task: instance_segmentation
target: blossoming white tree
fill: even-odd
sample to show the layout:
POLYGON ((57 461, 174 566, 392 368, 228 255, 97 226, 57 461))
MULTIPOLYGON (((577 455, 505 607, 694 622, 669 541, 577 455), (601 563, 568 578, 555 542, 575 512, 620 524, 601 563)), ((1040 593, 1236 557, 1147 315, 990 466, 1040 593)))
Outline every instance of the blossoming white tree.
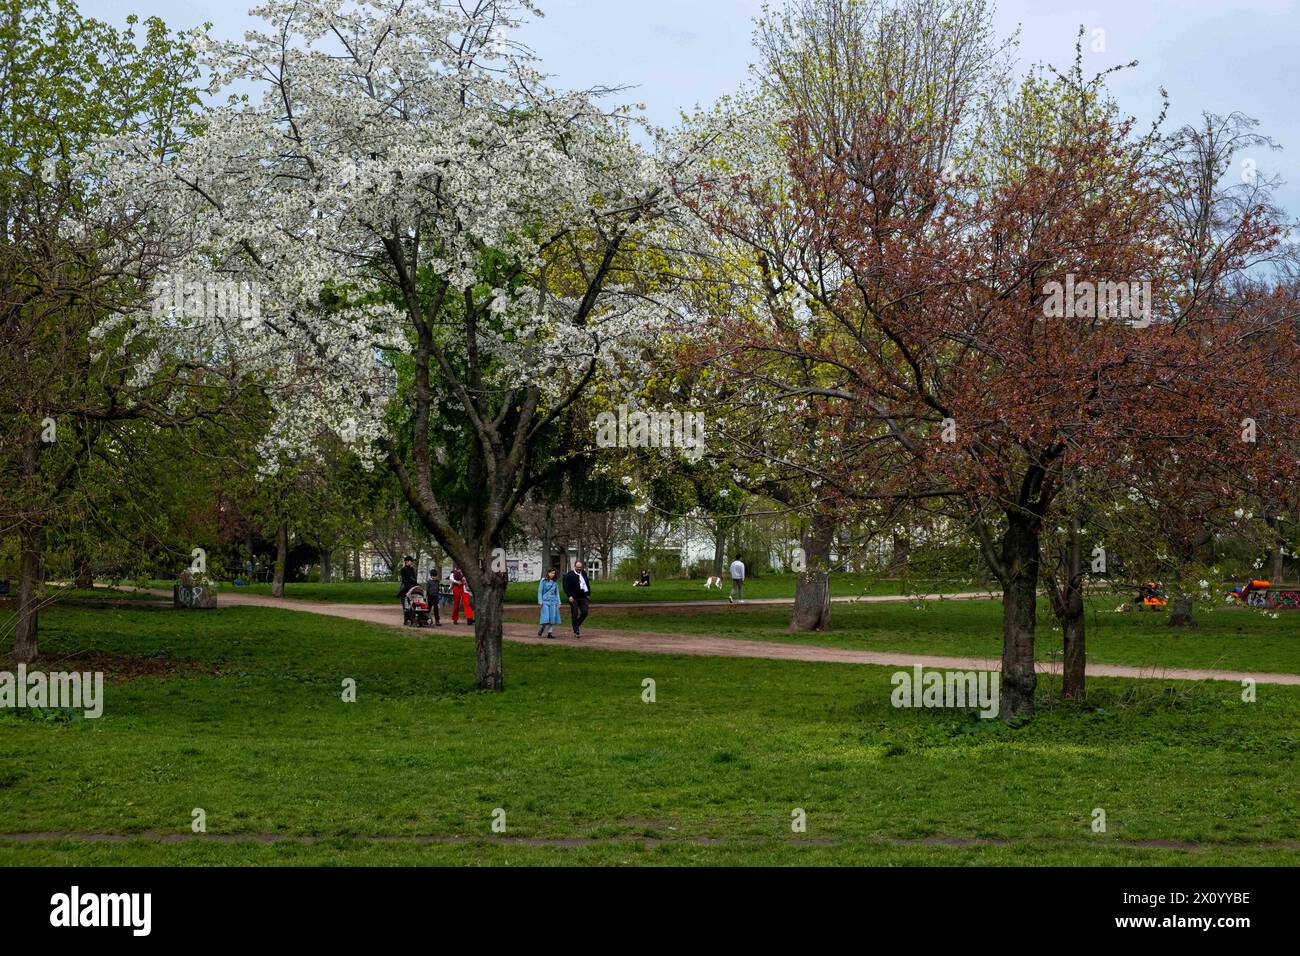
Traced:
POLYGON ((235 89, 256 88, 203 117, 203 129, 174 162, 160 163, 123 141, 109 143, 123 200, 149 206, 185 280, 255 282, 260 293, 257 316, 213 315, 201 308, 160 310, 148 329, 182 351, 238 358, 272 395, 277 414, 266 439, 268 461, 307 452, 325 428, 392 468, 414 512, 466 574, 476 597, 477 686, 502 689, 501 610, 507 578, 501 543, 513 510, 550 464, 547 451, 570 411, 597 380, 638 374, 642 349, 666 317, 663 258, 653 253, 671 225, 669 150, 654 159, 632 139, 628 111, 602 111, 595 96, 549 90, 528 52, 510 39, 510 29, 535 9, 525 0, 447 3, 436 0, 276 0, 253 11, 271 24, 234 45, 196 39, 218 82, 235 89))

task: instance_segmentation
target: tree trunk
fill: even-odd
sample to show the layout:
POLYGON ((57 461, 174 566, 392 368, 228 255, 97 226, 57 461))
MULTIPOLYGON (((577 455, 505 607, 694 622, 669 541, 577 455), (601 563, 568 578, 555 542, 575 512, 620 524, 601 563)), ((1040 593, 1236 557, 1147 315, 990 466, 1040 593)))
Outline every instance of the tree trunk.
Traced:
POLYGON ((36 659, 38 652, 38 608, 36 591, 41 579, 41 568, 43 528, 36 521, 36 487, 38 476, 40 445, 39 435, 34 430, 23 450, 22 469, 23 483, 31 513, 22 517, 19 532, 20 566, 20 583, 18 592, 14 654, 17 663, 30 663, 36 659))
POLYGON ((721 519, 717 519, 715 523, 715 530, 714 539, 715 547, 713 561, 713 576, 721 578, 725 557, 726 529, 721 519))
POLYGON ((1270 583, 1275 586, 1283 583, 1285 572, 1285 558, 1283 550, 1286 542, 1282 531, 1282 521, 1278 516, 1265 512, 1264 521, 1271 533, 1272 540, 1267 562, 1269 579, 1270 583))
POLYGON ((539 575, 539 580, 545 577, 548 570, 554 565, 553 544, 553 508, 549 503, 546 507, 542 538, 542 565, 539 575))
POLYGON ((1172 599, 1170 618, 1168 622, 1168 627, 1183 628, 1193 628, 1197 626, 1193 614, 1193 609, 1191 596, 1183 592, 1180 586, 1172 599))
POLYGON ((1203 530, 1198 536, 1179 539, 1175 553, 1174 576, 1173 586, 1166 590, 1166 595, 1171 595, 1169 627, 1178 628, 1193 628, 1197 626, 1193 614, 1193 602, 1192 595, 1184 585, 1185 572, 1195 562, 1198 550, 1211 540, 1211 533, 1203 530))
POLYGON ((1086 696, 1085 626, 1080 522, 1076 516, 1072 521, 1061 559, 1058 580, 1052 580, 1049 592, 1054 613, 1062 629, 1064 652, 1062 690, 1064 698, 1070 700, 1084 700, 1086 696))
POLYGON ((829 516, 817 511, 812 517, 809 528, 802 537, 801 545, 805 553, 806 568, 798 578, 790 631, 822 631, 828 628, 830 621, 829 565, 831 546, 835 529, 835 521, 829 516))
POLYGON ((29 663, 35 660, 38 654, 38 602, 36 591, 41 579, 41 550, 42 529, 30 522, 24 522, 20 533, 21 571, 18 597, 14 657, 17 662, 29 663))
POLYGON ((1062 690, 1065 700, 1086 700, 1086 676, 1085 621, 1081 587, 1075 587, 1067 597, 1067 615, 1061 621, 1064 645, 1063 679, 1062 690))
POLYGON ((353 551, 353 578, 356 583, 362 581, 361 568, 361 552, 359 544, 353 551))
POLYGON ((273 581, 272 586, 272 597, 282 598, 284 594, 284 589, 288 549, 288 530, 287 523, 282 521, 278 525, 276 531, 276 555, 273 581))
POLYGON ((473 597, 476 661, 476 685, 479 690, 490 691, 504 691, 504 683, 502 663, 502 631, 504 598, 509 574, 489 572, 478 576, 482 580, 474 589, 473 597))
POLYGON ((799 576, 796 587, 795 604, 789 631, 825 631, 830 625, 830 611, 829 572, 823 569, 816 570, 810 569, 799 576))
POLYGON ((332 549, 328 548, 322 548, 320 554, 321 563, 320 582, 324 584, 332 583, 332 549))
POLYGON ((905 573, 909 562, 910 540, 904 535, 894 532, 892 536, 890 557, 888 566, 891 573, 905 573))
POLYGON ((1002 541, 1002 564, 1005 570, 1003 601, 1004 644, 1002 659, 1002 685, 1000 695, 1000 716, 1005 721, 1033 715, 1036 686, 1035 657, 1036 594, 1041 560, 1040 525, 1037 517, 1015 512, 1008 516, 1008 525, 1002 541))

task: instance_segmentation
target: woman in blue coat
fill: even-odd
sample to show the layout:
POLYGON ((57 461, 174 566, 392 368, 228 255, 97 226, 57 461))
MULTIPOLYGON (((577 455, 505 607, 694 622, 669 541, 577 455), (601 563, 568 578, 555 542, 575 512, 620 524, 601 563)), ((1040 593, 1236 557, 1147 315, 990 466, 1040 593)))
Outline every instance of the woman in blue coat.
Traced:
POLYGON ((540 607, 540 622, 538 637, 542 637, 544 632, 547 638, 554 639, 553 628, 561 623, 559 611, 560 600, 556 569, 549 569, 546 575, 539 583, 537 600, 540 607))

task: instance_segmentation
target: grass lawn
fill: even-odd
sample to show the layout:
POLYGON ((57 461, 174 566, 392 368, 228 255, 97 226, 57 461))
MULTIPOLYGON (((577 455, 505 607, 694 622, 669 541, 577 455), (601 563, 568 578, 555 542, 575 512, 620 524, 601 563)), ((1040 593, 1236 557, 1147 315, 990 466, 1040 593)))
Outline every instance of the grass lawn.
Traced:
MULTIPOLYGON (((663 579, 653 583, 650 588, 634 588, 629 581, 595 581, 592 589, 601 602, 690 601, 717 599, 720 592, 724 597, 731 584, 725 582, 723 591, 704 589, 702 580, 663 579)), ((932 593, 948 593, 979 590, 975 581, 961 580, 942 581, 883 579, 863 573, 832 576, 832 593, 837 596, 932 593)), ((329 583, 287 583, 285 589, 285 598, 344 603, 392 603, 399 585, 389 581, 362 581, 329 583)), ((746 596, 752 598, 794 598, 796 574, 773 574, 750 579, 746 585, 746 596)), ((507 592, 507 602, 534 604, 538 582, 513 582, 507 592)), ((226 582, 220 589, 266 595, 270 595, 271 585, 259 583, 236 587, 226 582)), ((170 588, 171 582, 155 581, 152 586, 170 588)))
POLYGON ((103 717, 94 721, 25 710, 0 710, 0 833, 53 833, 32 843, 0 839, 0 864, 446 863, 1231 864, 1300 864, 1300 811, 1294 797, 1300 739, 1300 688, 1260 687, 1258 702, 1245 705, 1235 684, 1095 680, 1088 705, 1046 704, 1036 720, 1018 730, 959 711, 894 710, 889 703, 891 669, 828 664, 638 655, 541 646, 506 646, 507 692, 496 696, 471 692, 472 646, 464 635, 425 634, 249 606, 208 612, 61 606, 41 618, 46 668, 104 669, 109 676, 103 717), (64 834, 189 834, 193 808, 206 810, 208 835, 276 835, 283 842, 91 842, 64 834), (507 834, 494 838, 489 827, 495 808, 506 810, 507 834), (807 812, 807 834, 789 829, 795 807, 807 812), (357 703, 339 699, 344 678, 357 681, 357 703), (657 702, 642 703, 642 680, 656 680, 657 702), (1107 812, 1107 832, 1091 832, 1092 811, 1107 812))
MULTIPOLYGON (((832 605, 830 630, 820 633, 789 633, 789 606, 728 606, 724 600, 715 608, 665 609, 620 608, 596 604, 585 628, 697 634, 858 649, 998 658, 1001 654, 1001 603, 996 600, 968 600, 832 605)), ((1187 630, 1170 630, 1166 612, 1115 612, 1121 597, 1099 596, 1088 600, 1086 635, 1089 661, 1101 663, 1300 673, 1300 611, 1282 611, 1275 620, 1259 610, 1235 607, 1197 609, 1198 628, 1187 630)), ((1037 656, 1043 660, 1061 657, 1061 635, 1044 597, 1040 599, 1037 656)), ((508 611, 508 619, 535 621, 533 611, 508 611)))
MULTIPOLYGON (((120 589, 100 586, 90 589, 49 585, 44 588, 43 602, 49 604, 71 601, 80 604, 91 602, 113 602, 130 601, 153 602, 170 599, 146 591, 132 590, 127 586, 120 589)), ((161 581, 155 585, 160 588, 164 586, 161 581)), ((169 583, 165 588, 171 588, 169 583)))

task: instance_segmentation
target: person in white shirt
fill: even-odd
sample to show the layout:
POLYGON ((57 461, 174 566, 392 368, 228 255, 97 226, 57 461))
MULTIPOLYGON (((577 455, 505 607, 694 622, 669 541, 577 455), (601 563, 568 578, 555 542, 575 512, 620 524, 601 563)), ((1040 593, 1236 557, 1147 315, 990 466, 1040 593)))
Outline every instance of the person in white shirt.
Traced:
POLYGON ((745 576, 745 566, 738 553, 730 566, 730 575, 732 582, 732 589, 728 599, 730 603, 743 603, 743 588, 745 576))
POLYGON ((562 580, 562 587, 571 609, 571 624, 575 638, 581 638, 581 626, 589 614, 590 600, 590 580, 584 568, 584 563, 580 560, 575 562, 573 569, 566 573, 562 580))

